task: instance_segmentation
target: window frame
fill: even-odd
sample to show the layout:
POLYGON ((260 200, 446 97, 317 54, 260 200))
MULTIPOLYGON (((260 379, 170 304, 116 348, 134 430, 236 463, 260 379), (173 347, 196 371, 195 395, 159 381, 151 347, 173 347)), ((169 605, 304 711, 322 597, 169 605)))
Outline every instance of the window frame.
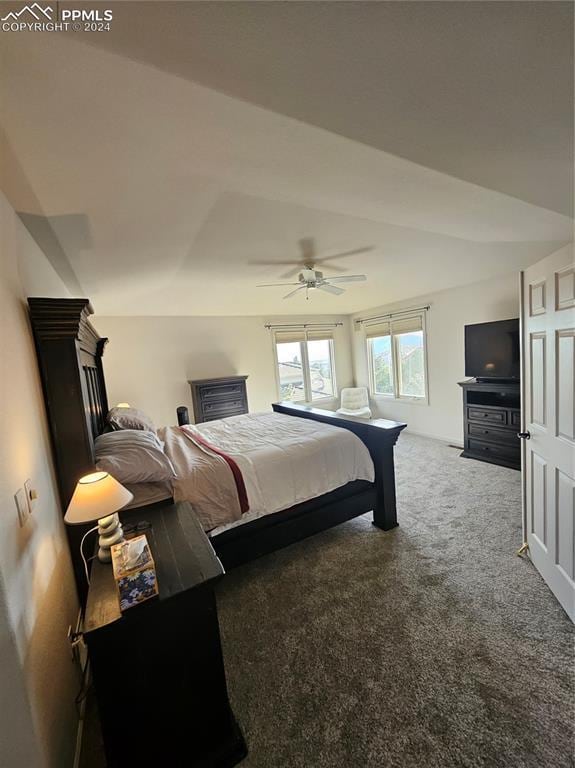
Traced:
POLYGON ((401 332, 395 334, 393 328, 394 316, 389 317, 391 348, 392 378, 393 394, 387 394, 376 391, 374 366, 371 339, 367 337, 366 332, 369 326, 364 324, 364 340, 366 345, 370 396, 388 401, 399 401, 422 405, 429 405, 428 350, 427 325, 427 312, 421 311, 395 317, 396 321, 417 318, 421 320, 421 328, 423 343, 424 396, 402 395, 400 391, 400 358, 398 337, 402 335, 401 332))
MULTIPOLYGON (((304 329, 302 332, 305 338, 299 342, 302 362, 302 368, 305 399, 294 401, 287 401, 296 404, 312 405, 318 403, 337 400, 339 396, 337 385, 336 374, 335 347, 333 335, 329 336, 326 335, 325 339, 308 339, 308 331, 304 329), (314 399, 312 395, 311 380, 308 351, 308 342, 314 340, 324 340, 329 342, 331 377, 332 375, 333 394, 320 397, 314 399)), ((274 358, 276 386, 277 395, 280 402, 282 399, 281 390, 281 386, 277 345, 283 341, 277 337, 280 331, 274 331, 272 335, 272 342, 274 358)), ((313 329, 309 332, 314 333, 313 329)))

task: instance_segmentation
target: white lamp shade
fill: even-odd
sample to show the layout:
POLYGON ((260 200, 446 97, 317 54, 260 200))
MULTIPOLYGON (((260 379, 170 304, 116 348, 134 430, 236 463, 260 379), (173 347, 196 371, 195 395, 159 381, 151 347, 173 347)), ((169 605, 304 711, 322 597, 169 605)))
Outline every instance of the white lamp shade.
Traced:
POLYGON ((70 525, 87 523, 107 516, 116 512, 126 506, 133 498, 133 494, 106 472, 96 472, 80 478, 65 515, 65 522, 70 525))

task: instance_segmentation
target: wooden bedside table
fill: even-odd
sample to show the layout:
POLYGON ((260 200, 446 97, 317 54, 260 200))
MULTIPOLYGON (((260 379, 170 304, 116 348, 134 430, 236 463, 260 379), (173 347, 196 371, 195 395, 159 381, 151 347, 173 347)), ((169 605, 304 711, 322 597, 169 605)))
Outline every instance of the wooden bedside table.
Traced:
POLYGON ((104 565, 94 559, 84 621, 84 634, 88 647, 106 754, 108 768, 151 766, 179 768, 230 768, 247 756, 246 746, 229 704, 220 639, 214 585, 224 574, 223 568, 189 504, 169 502, 120 514, 123 523, 147 521, 153 526, 145 532, 155 561, 159 596, 121 613, 111 565, 104 565))

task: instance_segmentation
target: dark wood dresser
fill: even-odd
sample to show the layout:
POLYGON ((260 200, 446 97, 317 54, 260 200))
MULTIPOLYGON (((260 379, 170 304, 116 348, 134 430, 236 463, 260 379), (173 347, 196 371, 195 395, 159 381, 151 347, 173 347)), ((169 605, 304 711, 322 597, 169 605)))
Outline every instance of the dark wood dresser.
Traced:
POLYGON ((218 378, 195 380, 189 382, 191 388, 194 413, 194 420, 196 424, 204 422, 247 413, 248 407, 246 384, 247 376, 231 376, 218 378))
POLYGON ((520 441, 516 435, 521 429, 520 386, 519 381, 485 382, 470 379, 459 383, 463 390, 464 440, 464 450, 461 455, 467 458, 472 458, 516 469, 521 469, 521 456, 520 441))
POLYGON ((152 525, 145 532, 155 561, 159 595, 121 614, 111 565, 93 561, 84 625, 108 768, 167 766, 171 768, 231 768, 246 756, 246 747, 228 700, 214 590, 214 584, 224 575, 224 570, 189 504, 167 502, 119 514, 124 523, 146 521, 152 525))

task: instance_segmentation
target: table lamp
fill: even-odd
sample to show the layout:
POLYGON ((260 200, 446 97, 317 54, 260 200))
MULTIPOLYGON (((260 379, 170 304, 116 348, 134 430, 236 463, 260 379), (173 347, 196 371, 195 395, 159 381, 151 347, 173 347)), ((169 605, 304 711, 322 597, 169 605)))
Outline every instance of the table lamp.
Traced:
POLYGON ((111 562, 110 546, 123 540, 123 531, 117 512, 128 504, 133 498, 133 494, 106 472, 98 471, 80 478, 66 512, 64 520, 69 525, 83 524, 97 520, 99 524, 90 530, 86 535, 97 528, 99 535, 98 559, 105 564, 111 562))

